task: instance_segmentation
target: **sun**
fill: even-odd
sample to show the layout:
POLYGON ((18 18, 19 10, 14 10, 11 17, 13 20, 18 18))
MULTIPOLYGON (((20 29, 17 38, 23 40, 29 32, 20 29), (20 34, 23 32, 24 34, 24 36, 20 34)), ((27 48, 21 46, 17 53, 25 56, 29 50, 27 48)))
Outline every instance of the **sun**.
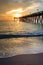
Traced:
POLYGON ((17 17, 18 18, 22 16, 23 10, 22 8, 19 8, 17 9, 6 12, 7 15, 12 15, 10 16, 17 17))
POLYGON ((15 17, 17 17, 18 18, 22 16, 22 14, 15 14, 14 18, 15 17))

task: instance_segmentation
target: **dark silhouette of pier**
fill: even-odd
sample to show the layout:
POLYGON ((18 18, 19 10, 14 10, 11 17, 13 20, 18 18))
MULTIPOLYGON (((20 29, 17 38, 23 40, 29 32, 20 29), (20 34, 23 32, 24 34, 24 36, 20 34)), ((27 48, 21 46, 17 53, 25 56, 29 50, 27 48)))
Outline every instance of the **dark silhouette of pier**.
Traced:
POLYGON ((20 20, 26 22, 24 21, 30 22, 39 23, 43 23, 43 11, 38 12, 34 13, 33 13, 29 15, 21 17, 20 16, 20 20))

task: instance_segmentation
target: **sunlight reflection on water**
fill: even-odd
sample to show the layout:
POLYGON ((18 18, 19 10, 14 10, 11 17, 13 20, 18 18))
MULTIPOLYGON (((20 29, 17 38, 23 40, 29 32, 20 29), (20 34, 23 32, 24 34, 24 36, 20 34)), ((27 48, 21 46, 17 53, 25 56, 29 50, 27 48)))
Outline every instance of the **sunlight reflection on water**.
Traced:
MULTIPOLYGON (((43 53, 43 37, 37 37, 39 38, 35 37, 30 37, 26 38, 14 38, 4 39, 0 39, 0 57, 5 57, 17 55, 22 54, 30 54, 43 53)), ((12 21, 6 21, 8 22, 4 21, 6 22, 0 22, 0 34, 19 34, 17 33, 21 34, 25 33, 26 34, 28 32, 32 32, 39 31, 43 29, 41 26, 40 24, 40 26, 38 25, 28 23, 20 22, 19 23, 12 21)))
MULTIPOLYGON (((43 53, 43 41, 41 39, 34 37, 36 38, 31 37, 33 38, 30 37, 28 38, 18 38, 6 39, 1 39, 0 42, 0 56, 7 57, 8 56, 12 56, 22 54, 30 54, 43 53)), ((43 37, 42 36, 42 38, 43 38, 43 37)))

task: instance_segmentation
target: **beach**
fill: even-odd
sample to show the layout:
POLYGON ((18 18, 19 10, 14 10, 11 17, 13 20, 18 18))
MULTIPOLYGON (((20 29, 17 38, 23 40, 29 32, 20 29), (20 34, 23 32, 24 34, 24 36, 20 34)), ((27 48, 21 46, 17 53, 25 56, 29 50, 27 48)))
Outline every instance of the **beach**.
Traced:
POLYGON ((43 65, 43 54, 41 53, 39 54, 24 54, 11 57, 7 58, 0 58, 0 65, 43 65))

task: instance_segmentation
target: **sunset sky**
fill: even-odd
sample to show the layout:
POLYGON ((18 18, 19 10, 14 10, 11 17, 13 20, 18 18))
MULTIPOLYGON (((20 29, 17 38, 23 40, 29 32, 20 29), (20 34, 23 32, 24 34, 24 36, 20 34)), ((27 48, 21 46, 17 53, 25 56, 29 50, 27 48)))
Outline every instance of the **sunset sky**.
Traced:
POLYGON ((6 19, 6 21, 9 17, 9 19, 13 19, 14 16, 18 15, 18 14, 22 16, 30 14, 31 13, 39 11, 37 10, 42 11, 43 9, 43 0, 0 0, 0 21, 2 19, 6 19))

